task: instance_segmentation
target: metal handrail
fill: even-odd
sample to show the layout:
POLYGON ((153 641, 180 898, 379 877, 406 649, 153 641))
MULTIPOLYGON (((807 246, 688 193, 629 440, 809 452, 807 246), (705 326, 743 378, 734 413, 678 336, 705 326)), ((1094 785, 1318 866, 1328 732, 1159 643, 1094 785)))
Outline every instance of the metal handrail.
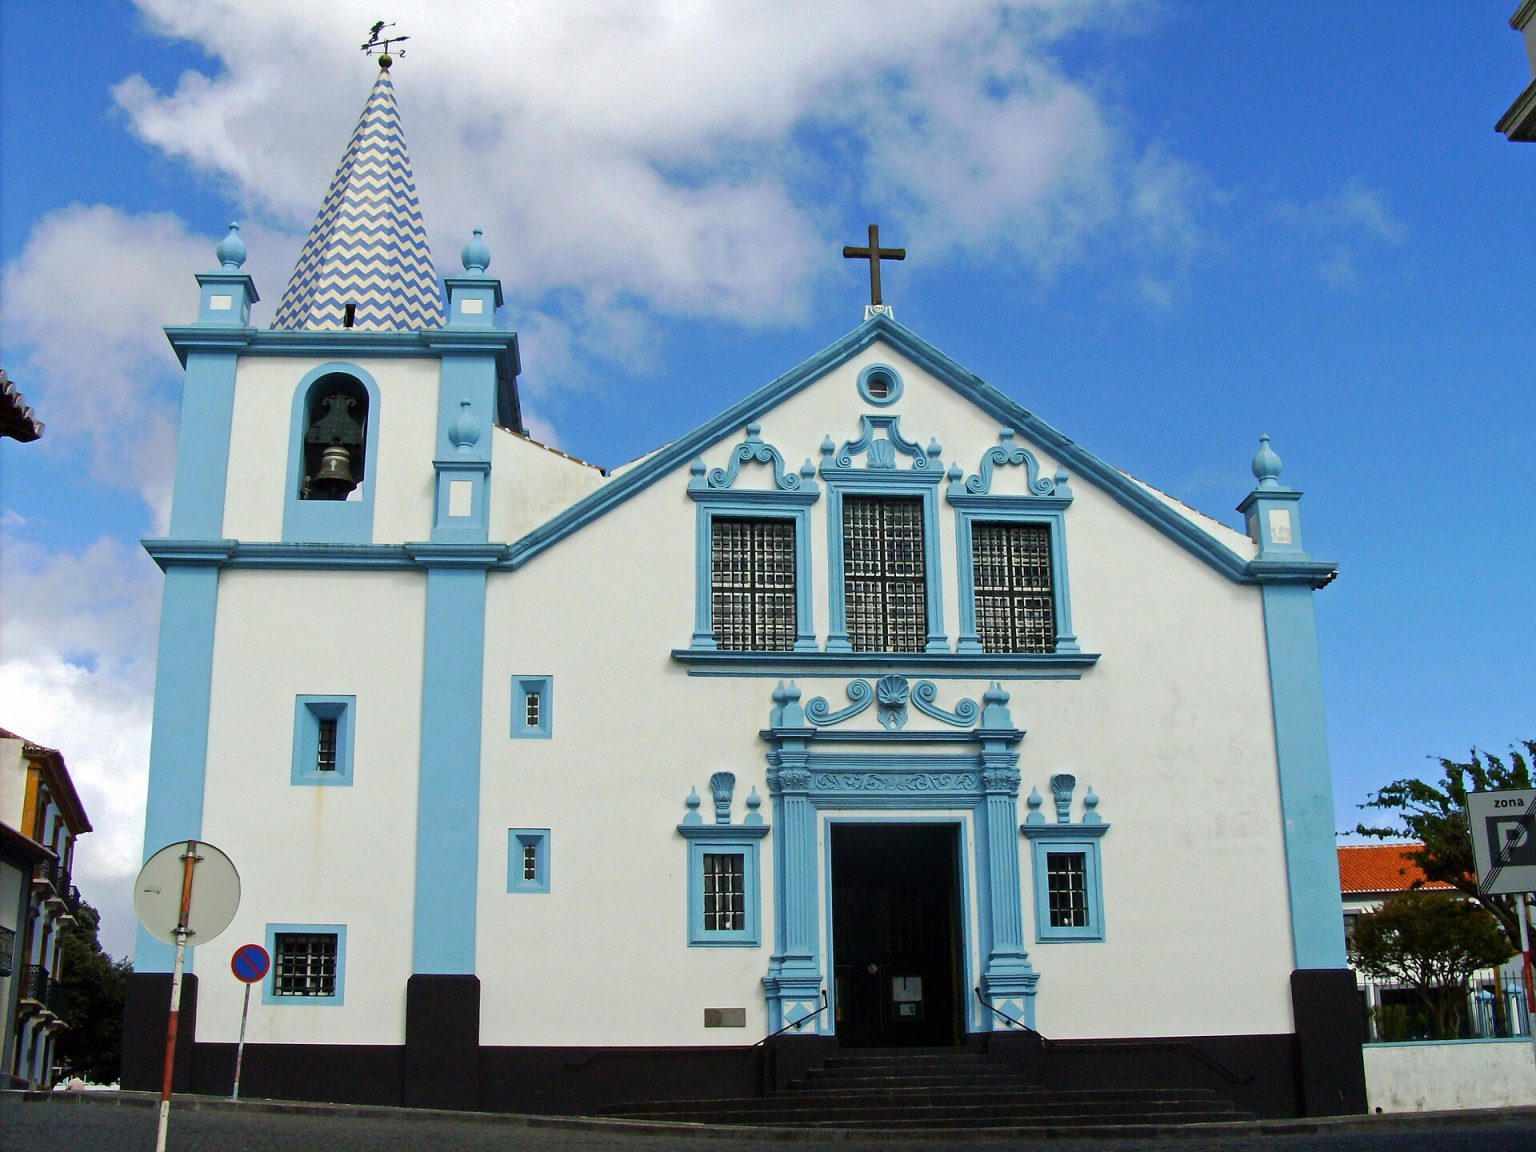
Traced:
MULTIPOLYGON (((1254 1074, 1241 1075, 1235 1072, 1211 1055, 1187 1040, 1133 1041, 1098 1040, 1090 1042, 1095 1049, 1113 1048, 1143 1050, 1156 1047, 1184 1051, 1228 1082, 1237 1085, 1246 1085, 1256 1079, 1254 1074)), ((987 1008, 998 1016, 1036 1036, 1048 1053, 1055 1045, 1052 1040, 1028 1025, 1009 1016, 991 1004, 977 987, 975 991, 978 1000, 987 1008)))
POLYGON ((824 988, 820 990, 821 1006, 815 1011, 797 1019, 764 1037, 753 1045, 754 1048, 760 1047, 770 1040, 792 1029, 798 1031, 808 1022, 827 1010, 829 1001, 827 992, 824 988))
POLYGON ((983 1006, 1008 1023, 1035 1035, 1046 1045, 1050 1045, 1048 1039, 1024 1022, 1016 1019, 999 1009, 986 998, 978 985, 973 989, 978 1000, 983 1006))

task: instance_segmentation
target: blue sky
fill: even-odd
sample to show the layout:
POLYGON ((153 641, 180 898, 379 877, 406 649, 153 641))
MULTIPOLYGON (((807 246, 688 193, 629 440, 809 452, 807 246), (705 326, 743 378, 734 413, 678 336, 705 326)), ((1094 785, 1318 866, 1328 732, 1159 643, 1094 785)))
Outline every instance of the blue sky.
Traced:
MULTIPOLYGON (((1371 789, 1476 746, 1497 751, 1536 733, 1536 610, 1532 606, 1532 365, 1522 340, 1536 297, 1527 237, 1536 146, 1509 144, 1492 126, 1532 77, 1506 3, 1204 3, 1140 0, 1069 3, 602 4, 397 3, 389 14, 412 39, 394 74, 439 272, 452 270, 471 226, 484 227, 523 347, 525 400, 538 433, 578 456, 613 466, 670 440, 843 334, 861 319, 866 267, 839 257, 872 219, 909 258, 885 269, 886 296, 902 322, 1108 461, 1235 526, 1258 433, 1269 432, 1302 501, 1310 552, 1340 562, 1341 578, 1317 597, 1340 828, 1371 789)), ((96 825, 76 868, 87 897, 105 908, 107 947, 126 952, 133 922, 126 896, 139 859, 159 576, 136 542, 164 529, 178 395, 176 367, 159 327, 192 318, 199 272, 230 219, 241 221, 267 322, 374 75, 358 48, 377 5, 215 0, 2 1, 0 93, 0 356, 49 429, 38 444, 0 443, 5 631, 0 644, 0 725, 64 750, 96 825)))

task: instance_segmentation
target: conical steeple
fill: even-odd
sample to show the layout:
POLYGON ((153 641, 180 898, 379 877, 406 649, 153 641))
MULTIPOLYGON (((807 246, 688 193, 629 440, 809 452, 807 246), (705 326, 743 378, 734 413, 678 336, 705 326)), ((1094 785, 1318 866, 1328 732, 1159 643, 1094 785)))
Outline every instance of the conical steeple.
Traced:
POLYGON ((388 67, 388 57, 384 57, 375 83, 275 314, 274 329, 344 329, 407 331, 444 325, 443 309, 388 67))

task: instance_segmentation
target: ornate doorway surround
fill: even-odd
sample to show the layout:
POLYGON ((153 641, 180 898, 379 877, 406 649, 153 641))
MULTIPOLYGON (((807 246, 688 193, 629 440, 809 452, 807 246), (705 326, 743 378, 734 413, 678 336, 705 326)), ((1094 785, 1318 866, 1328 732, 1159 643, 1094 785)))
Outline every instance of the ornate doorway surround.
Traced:
MULTIPOLYGON (((768 784, 773 804, 775 944, 765 982, 771 1032, 806 1020, 806 1029, 830 1035, 835 1026, 820 1009, 828 980, 819 932, 823 914, 817 843, 818 812, 971 810, 977 928, 965 951, 980 956, 980 994, 994 1008, 1033 1027, 1037 980, 1023 941, 1018 818, 1018 747, 1025 733, 1013 725, 1007 692, 996 681, 983 693, 981 705, 963 698, 950 711, 937 706, 937 684, 888 674, 873 685, 860 678, 847 684, 848 706, 834 711, 823 696, 801 705, 799 687, 781 682, 774 691, 770 725, 761 733, 768 745, 768 784), (904 731, 910 707, 944 723, 947 729, 904 731), (874 706, 879 729, 838 727, 874 706)), ((968 1013, 971 1032, 1008 1029, 999 1015, 973 1002, 968 1013)))

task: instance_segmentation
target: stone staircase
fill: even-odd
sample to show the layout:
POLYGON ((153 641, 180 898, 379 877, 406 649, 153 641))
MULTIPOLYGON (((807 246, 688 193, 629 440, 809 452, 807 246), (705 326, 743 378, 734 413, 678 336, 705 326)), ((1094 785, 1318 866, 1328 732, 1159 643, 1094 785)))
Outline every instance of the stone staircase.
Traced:
POLYGON ((1247 1121, 1255 1118, 1209 1091, 1186 1089, 1135 1089, 1049 1090, 1033 1084, 1017 1071, 979 1055, 950 1049, 848 1050, 812 1070, 776 1095, 758 1098, 659 1101, 616 1105, 604 1110, 605 1115, 620 1118, 695 1124, 902 1130, 1000 1128, 1037 1135, 1148 1135, 1172 1125, 1247 1121))

